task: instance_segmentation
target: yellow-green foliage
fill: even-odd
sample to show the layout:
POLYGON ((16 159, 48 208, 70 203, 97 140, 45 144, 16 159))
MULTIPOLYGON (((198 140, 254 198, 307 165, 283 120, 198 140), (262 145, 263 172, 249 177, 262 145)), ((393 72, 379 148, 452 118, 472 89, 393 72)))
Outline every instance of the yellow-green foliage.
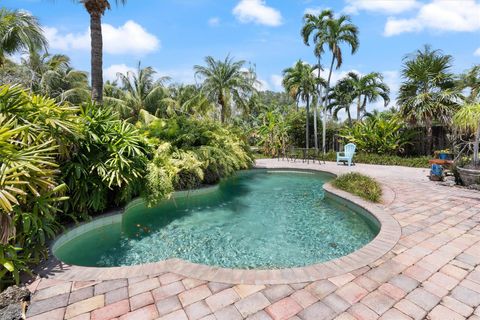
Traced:
POLYGON ((183 117, 168 119, 161 119, 154 121, 146 128, 145 133, 151 143, 158 146, 152 162, 148 167, 147 184, 147 191, 145 197, 150 205, 168 196, 174 190, 181 190, 197 188, 203 185, 216 183, 221 179, 233 173, 237 170, 249 168, 253 164, 253 159, 247 144, 231 131, 214 122, 194 120, 183 117))

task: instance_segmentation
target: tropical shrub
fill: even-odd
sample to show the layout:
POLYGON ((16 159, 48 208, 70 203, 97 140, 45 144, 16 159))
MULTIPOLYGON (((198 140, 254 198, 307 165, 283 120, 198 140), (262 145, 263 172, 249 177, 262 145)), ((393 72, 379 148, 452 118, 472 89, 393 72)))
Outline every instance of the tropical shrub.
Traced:
POLYGON ((456 129, 459 133, 473 133, 474 135, 472 165, 474 167, 480 167, 480 158, 479 154, 480 144, 480 103, 476 104, 467 104, 462 107, 454 116, 453 120, 453 124, 456 129))
POLYGON ((257 128, 258 135, 260 138, 259 144, 262 148, 264 154, 273 157, 281 152, 285 153, 286 150, 289 144, 289 137, 288 132, 290 128, 284 116, 280 113, 272 111, 268 111, 260 115, 261 121, 261 125, 257 128))
POLYGON ((30 96, 18 87, 0 86, 0 257, 0 286, 14 281, 18 283, 20 271, 28 271, 28 265, 46 256, 46 239, 53 237, 60 228, 57 217, 60 212, 59 203, 65 200, 66 185, 59 179, 59 166, 55 159, 61 156, 68 143, 67 137, 73 133, 76 124, 72 121, 73 108, 58 106, 51 100, 37 96, 30 96))
POLYGON ((89 213, 98 212, 114 205, 118 205, 126 202, 142 192, 144 176, 146 172, 150 147, 138 129, 125 121, 119 120, 118 116, 111 108, 98 106, 91 104, 85 104, 80 109, 78 116, 79 127, 78 138, 74 143, 72 150, 62 167, 62 177, 69 189, 70 198, 66 203, 65 210, 84 217, 89 213))
POLYGON ((384 154, 388 154, 392 155, 404 152, 404 146, 408 144, 413 134, 408 131, 403 129, 403 122, 397 118, 393 118, 387 119, 379 117, 371 117, 364 121, 355 123, 352 127, 347 127, 340 131, 340 137, 344 138, 349 142, 356 144, 358 150, 369 153, 384 154))
POLYGON ((332 182, 333 186, 337 188, 359 196, 364 199, 373 202, 380 202, 382 195, 382 190, 380 185, 377 181, 370 177, 357 173, 350 173, 344 174, 338 177, 332 182))
POLYGON ((153 160, 148 166, 145 198, 150 205, 166 197, 174 190, 183 190, 195 188, 205 184, 214 184, 224 177, 232 174, 237 170, 249 168, 253 164, 253 159, 247 144, 229 129, 224 128, 217 122, 202 121, 180 116, 175 118, 155 120, 143 130, 151 143, 157 147, 153 160))

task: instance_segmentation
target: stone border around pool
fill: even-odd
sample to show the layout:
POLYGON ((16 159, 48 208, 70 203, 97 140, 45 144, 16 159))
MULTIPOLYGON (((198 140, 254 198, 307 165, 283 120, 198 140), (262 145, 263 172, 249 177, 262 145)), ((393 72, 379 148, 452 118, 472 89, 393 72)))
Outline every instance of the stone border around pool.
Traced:
MULTIPOLYGON (((365 266, 379 259, 393 248, 400 238, 401 234, 401 228, 397 221, 379 206, 348 193, 334 188, 328 182, 324 187, 326 195, 353 209, 362 209, 375 218, 380 225, 380 231, 374 239, 363 247, 345 256, 322 263, 301 267, 281 269, 257 270, 232 269, 216 267, 193 263, 178 258, 141 265, 121 267, 108 267, 104 268, 75 266, 68 265, 52 257, 50 267, 46 266, 38 272, 43 276, 52 277, 59 280, 74 281, 109 280, 142 276, 152 276, 166 272, 170 272, 201 280, 211 281, 234 284, 286 284, 316 281, 333 277, 350 272, 365 266)), ((255 168, 268 169, 299 169, 294 167, 271 168, 258 166, 255 168)), ((314 169, 309 170, 331 174, 331 172, 314 169)), ((386 197, 392 197, 391 191, 386 197)))

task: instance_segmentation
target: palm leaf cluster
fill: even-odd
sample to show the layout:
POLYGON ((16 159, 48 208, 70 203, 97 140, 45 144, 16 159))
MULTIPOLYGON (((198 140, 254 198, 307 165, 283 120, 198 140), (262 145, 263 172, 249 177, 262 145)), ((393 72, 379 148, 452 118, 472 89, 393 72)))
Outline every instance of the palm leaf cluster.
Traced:
POLYGON ((419 50, 405 58, 402 70, 402 77, 404 80, 400 88, 397 102, 400 107, 400 111, 404 118, 413 123, 422 125, 427 128, 427 138, 428 142, 427 153, 431 153, 432 143, 432 126, 435 121, 442 124, 449 124, 454 112, 458 107, 460 92, 456 89, 454 76, 451 72, 452 62, 452 57, 449 55, 445 55, 439 50, 433 50, 430 46, 425 46, 423 50, 419 50))
POLYGON ((47 41, 37 19, 27 12, 18 10, 12 11, 5 8, 0 8, 0 67, 5 63, 6 56, 18 53, 33 51, 47 48, 47 41))
POLYGON ((194 66, 195 76, 202 80, 202 89, 210 100, 215 103, 220 107, 220 119, 223 124, 229 119, 236 110, 242 110, 246 108, 246 102, 251 95, 255 90, 255 86, 257 82, 255 73, 253 69, 247 69, 245 66, 246 62, 242 60, 238 61, 234 61, 232 57, 228 56, 223 60, 217 60, 210 56, 205 58, 205 66, 199 65, 194 66))
POLYGON ((354 72, 349 72, 346 77, 338 81, 329 96, 331 101, 328 107, 329 109, 333 110, 334 117, 337 118, 338 113, 342 110, 346 111, 349 123, 352 124, 352 120, 350 108, 353 103, 356 103, 357 122, 361 120, 363 114, 366 112, 367 102, 372 103, 377 101, 381 98, 384 102, 384 105, 387 106, 390 100, 389 96, 390 90, 388 86, 383 81, 383 77, 380 73, 374 72, 362 76, 354 72))

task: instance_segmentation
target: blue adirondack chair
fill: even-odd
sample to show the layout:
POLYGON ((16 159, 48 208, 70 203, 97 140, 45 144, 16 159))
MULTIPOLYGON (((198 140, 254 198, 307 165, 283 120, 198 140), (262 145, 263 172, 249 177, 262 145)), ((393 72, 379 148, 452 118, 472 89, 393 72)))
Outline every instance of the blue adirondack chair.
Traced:
POLYGON ((353 162, 353 157, 355 153, 356 147, 356 145, 352 143, 350 143, 344 146, 344 152, 337 152, 337 164, 339 164, 341 162, 347 163, 349 167, 350 166, 351 166, 353 162))

